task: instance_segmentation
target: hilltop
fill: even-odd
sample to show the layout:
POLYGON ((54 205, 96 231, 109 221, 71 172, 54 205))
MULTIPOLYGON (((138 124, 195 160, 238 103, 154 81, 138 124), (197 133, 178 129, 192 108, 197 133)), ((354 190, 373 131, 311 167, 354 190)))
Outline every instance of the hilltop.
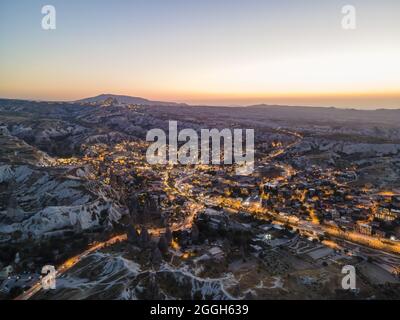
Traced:
POLYGON ((177 102, 154 101, 139 97, 128 96, 124 95, 105 94, 101 94, 94 97, 85 98, 74 102, 81 103, 101 103, 107 101, 113 100, 120 104, 133 104, 137 105, 156 106, 183 106, 186 104, 175 103, 177 102))

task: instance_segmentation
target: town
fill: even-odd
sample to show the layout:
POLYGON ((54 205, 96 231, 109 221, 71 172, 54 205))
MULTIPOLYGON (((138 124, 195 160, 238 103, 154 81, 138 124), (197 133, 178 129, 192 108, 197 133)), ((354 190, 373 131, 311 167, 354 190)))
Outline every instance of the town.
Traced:
MULTIPOLYGON (((399 239, 400 195, 394 190, 384 190, 368 182, 359 187, 360 169, 356 164, 322 165, 305 163, 300 147, 307 138, 304 132, 286 128, 266 129, 261 127, 255 129, 258 138, 255 142, 254 170, 246 175, 237 175, 238 164, 172 163, 150 163, 146 155, 152 143, 137 135, 124 136, 113 134, 105 144, 98 135, 93 135, 80 145, 80 153, 66 157, 53 157, 46 165, 47 171, 65 172, 64 179, 85 182, 80 188, 88 188, 88 196, 101 195, 98 203, 70 208, 89 216, 57 223, 56 233, 51 230, 36 235, 29 230, 27 239, 40 236, 40 243, 49 241, 55 247, 44 257, 35 257, 36 263, 32 263, 32 254, 19 249, 17 259, 12 254, 10 263, 3 265, 1 289, 22 299, 51 297, 53 293, 62 298, 65 290, 43 291, 38 281, 37 266, 51 262, 58 265, 60 283, 91 263, 99 250, 106 259, 124 259, 137 263, 149 277, 143 278, 135 275, 136 289, 122 294, 142 299, 163 299, 170 295, 181 298, 241 298, 252 299, 274 295, 292 298, 307 294, 309 298, 317 297, 322 289, 328 297, 367 297, 382 283, 397 283, 400 275, 400 243, 399 239), (348 292, 341 290, 342 268, 347 265, 356 265, 363 278, 358 281, 358 291, 348 292), (51 240, 56 234, 67 242, 79 234, 84 240, 71 251, 61 254, 63 249, 51 240), (181 281, 174 278, 184 277, 185 281, 196 281, 200 291, 185 289, 179 284, 181 295, 162 283, 181 281), (172 272, 174 280, 161 276, 172 272), (142 286, 152 289, 143 292, 138 289, 142 286), (259 276, 251 277, 255 268, 259 276), (24 270, 23 265, 29 265, 30 271, 24 270)), ((95 116, 102 120, 104 114, 113 115, 96 130, 107 131, 110 124, 115 130, 114 117, 121 113, 129 118, 141 120, 150 110, 140 106, 115 106, 106 102, 107 107, 94 106, 96 113, 88 112, 88 118, 92 123, 95 116)), ((21 211, 20 199, 11 196, 6 209, 9 217, 17 217, 21 211)), ((13 126, 5 125, 2 139, 10 139, 13 126)), ((56 205, 65 201, 54 194, 48 203, 56 205)), ((222 130, 224 124, 232 126, 223 119, 215 122, 214 127, 222 130)), ((184 125, 190 125, 181 109, 179 117, 184 125)), ((226 148, 218 148, 219 158, 224 160, 226 148)), ((15 245, 25 237, 23 233, 18 237, 14 230, 15 245)), ((7 229, 1 228, 3 238, 8 240, 7 229)), ((191 125, 194 132, 202 130, 195 125, 191 125)), ((159 123, 161 127, 168 127, 170 123, 159 123)), ((73 195, 75 191, 65 190, 66 194, 73 195)), ((123 285, 117 281, 114 286, 123 285)))

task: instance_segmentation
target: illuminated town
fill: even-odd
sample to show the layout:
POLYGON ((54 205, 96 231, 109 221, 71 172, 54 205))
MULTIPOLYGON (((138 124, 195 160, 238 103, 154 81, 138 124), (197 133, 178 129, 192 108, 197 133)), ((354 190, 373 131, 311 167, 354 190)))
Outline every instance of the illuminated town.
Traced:
MULTIPOLYGON (((41 221, 34 216, 25 222, 0 229, 1 240, 16 249, 23 243, 35 239, 40 247, 52 248, 45 258, 19 250, 9 257, 13 260, 3 266, 2 292, 18 299, 71 298, 76 299, 96 297, 102 281, 95 278, 90 282, 94 289, 76 291, 67 283, 88 276, 86 269, 101 269, 122 259, 124 267, 114 266, 116 272, 134 272, 134 284, 123 285, 116 281, 104 298, 162 299, 167 298, 212 299, 316 298, 322 292, 329 298, 345 297, 359 299, 388 294, 399 283, 400 251, 399 231, 400 197, 395 186, 385 189, 371 181, 361 184, 363 173, 356 161, 313 161, 317 154, 299 149, 309 137, 298 123, 298 131, 282 127, 273 128, 256 124, 256 159, 254 172, 246 176, 237 176, 234 165, 150 165, 145 158, 148 145, 142 134, 149 124, 165 128, 167 119, 174 118, 181 124, 195 129, 199 128, 196 118, 202 118, 202 108, 147 107, 138 105, 120 105, 112 100, 95 104, 53 105, 54 113, 40 121, 42 127, 56 120, 58 132, 44 138, 45 144, 36 139, 34 143, 43 151, 38 152, 23 143, 30 140, 25 133, 37 130, 28 123, 15 125, 9 115, 19 101, 2 101, 2 140, 21 139, 21 151, 14 151, 15 143, 2 152, 2 186, 25 181, 40 189, 40 173, 47 169, 52 179, 46 184, 56 184, 44 194, 43 201, 56 216, 58 210, 68 212, 68 218, 45 218, 46 210, 40 211, 41 221), (58 280, 65 285, 53 292, 42 290, 36 265, 33 261, 58 264, 58 280), (347 292, 340 289, 341 266, 355 264, 361 271, 360 290, 347 292), (69 130, 59 119, 62 108, 74 108, 79 120, 70 119, 69 130), (54 241, 61 238, 66 243, 72 239, 81 239, 73 246, 65 247, 54 241), (17 165, 14 156, 24 151, 26 162, 17 165), (76 205, 68 205, 80 188, 83 193, 76 205), (79 153, 72 144, 63 142, 63 137, 79 143, 79 153), (178 293, 163 284, 172 281, 178 293), (136 272, 128 268, 127 262, 135 265, 136 272), (188 280, 198 282, 188 287, 188 280), (149 289, 142 292, 138 288, 144 286, 149 289), (376 287, 389 282, 389 287, 376 287), (145 122, 143 130, 136 129, 145 122), (71 211, 79 215, 73 219, 71 211)), ((4 212, 11 219, 28 210, 23 194, 10 195, 4 212)), ((241 116, 219 117, 217 107, 210 127, 239 127, 241 116)), ((45 103, 23 103, 24 112, 31 113, 46 107, 45 103)), ((2 196, 7 197, 7 187, 2 196)))

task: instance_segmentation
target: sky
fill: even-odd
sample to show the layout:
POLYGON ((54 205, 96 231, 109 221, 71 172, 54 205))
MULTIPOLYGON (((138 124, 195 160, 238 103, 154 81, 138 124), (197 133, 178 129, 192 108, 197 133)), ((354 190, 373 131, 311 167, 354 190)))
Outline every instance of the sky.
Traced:
POLYGON ((45 0, 0 0, 0 97, 48 100, 73 100, 105 93, 121 94, 144 97, 150 99, 212 105, 247 105, 263 103, 272 104, 326 106, 361 108, 400 108, 400 1, 396 0, 228 0, 45 0), (356 9, 356 30, 342 29, 342 6, 352 4, 356 9), (53 5, 56 10, 56 30, 42 30, 43 5, 53 5))

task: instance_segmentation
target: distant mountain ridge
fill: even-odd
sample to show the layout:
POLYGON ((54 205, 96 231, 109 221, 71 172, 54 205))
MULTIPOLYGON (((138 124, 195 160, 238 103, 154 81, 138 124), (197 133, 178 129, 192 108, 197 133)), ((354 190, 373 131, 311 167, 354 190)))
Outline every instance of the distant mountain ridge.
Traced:
POLYGON ((156 106, 186 106, 186 104, 173 102, 158 101, 154 101, 146 99, 140 97, 136 97, 123 95, 106 94, 102 94, 94 97, 85 98, 74 102, 81 103, 100 103, 112 99, 116 100, 119 104, 133 104, 137 105, 156 106))

